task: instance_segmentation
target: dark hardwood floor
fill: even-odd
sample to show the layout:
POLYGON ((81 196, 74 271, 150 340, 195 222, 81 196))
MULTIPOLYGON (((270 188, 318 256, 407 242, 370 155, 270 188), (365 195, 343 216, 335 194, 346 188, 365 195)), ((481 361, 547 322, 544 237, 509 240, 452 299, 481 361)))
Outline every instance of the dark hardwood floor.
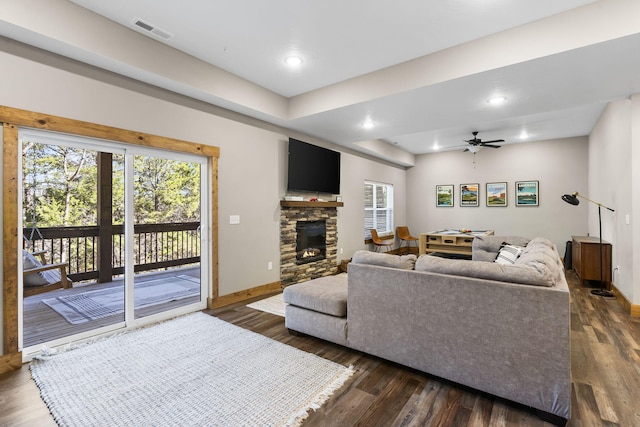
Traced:
MULTIPOLYGON (((321 409, 311 413, 303 426, 549 426, 528 408, 465 388, 395 364, 310 337, 298 337, 287 334, 283 318, 245 307, 245 303, 207 312, 229 322, 344 365, 353 365, 357 372, 321 409)), ((571 289, 571 328, 573 393, 572 414, 568 426, 640 426, 640 320, 625 313, 619 301, 590 296, 590 288, 581 287, 573 273, 566 273, 571 289)), ((39 397, 37 388, 30 378, 28 366, 24 365, 20 370, 0 376, 0 426, 43 426, 56 425, 39 397)))

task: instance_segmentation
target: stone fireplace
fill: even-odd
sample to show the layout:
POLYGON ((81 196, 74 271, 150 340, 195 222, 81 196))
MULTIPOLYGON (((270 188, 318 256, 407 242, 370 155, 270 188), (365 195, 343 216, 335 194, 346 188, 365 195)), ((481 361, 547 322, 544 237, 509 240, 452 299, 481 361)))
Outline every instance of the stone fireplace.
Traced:
POLYGON ((336 274, 337 270, 337 207, 342 206, 342 202, 298 202, 282 201, 280 219, 281 283, 282 287, 324 276, 336 274), (307 255, 303 254, 306 249, 307 255))

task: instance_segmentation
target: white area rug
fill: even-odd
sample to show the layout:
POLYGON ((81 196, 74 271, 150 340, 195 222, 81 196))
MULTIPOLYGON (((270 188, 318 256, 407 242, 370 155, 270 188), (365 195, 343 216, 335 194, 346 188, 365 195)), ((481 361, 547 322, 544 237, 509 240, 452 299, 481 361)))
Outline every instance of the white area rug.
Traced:
POLYGON ((311 409, 319 408, 352 374, 353 370, 204 314, 195 313, 149 327, 113 336, 54 355, 44 356, 31 362, 31 372, 42 397, 59 426, 286 426, 299 425, 311 409))
POLYGON ((284 317, 286 304, 283 299, 283 294, 279 292, 279 294, 257 301, 247 305, 247 307, 270 313, 276 315, 284 317))
MULTIPOLYGON (((42 300, 42 302, 60 314, 71 324, 81 324, 86 322, 124 313, 124 287, 113 287, 109 288, 42 300)), ((187 276, 178 276, 170 279, 170 283, 165 279, 160 279, 142 282, 135 285, 134 296, 134 308, 138 309, 200 295, 200 284, 198 280, 187 276)))

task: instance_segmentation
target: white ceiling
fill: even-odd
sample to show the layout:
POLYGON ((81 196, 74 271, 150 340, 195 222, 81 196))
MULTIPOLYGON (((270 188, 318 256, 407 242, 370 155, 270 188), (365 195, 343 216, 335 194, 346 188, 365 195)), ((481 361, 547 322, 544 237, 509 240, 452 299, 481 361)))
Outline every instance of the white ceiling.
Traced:
MULTIPOLYGON (((216 0, 71 0, 76 4, 155 40, 150 46, 161 55, 168 55, 160 42, 241 78, 246 83, 236 94, 224 95, 223 90, 195 82, 186 61, 180 78, 152 78, 150 73, 121 58, 76 45, 51 31, 34 36, 35 28, 28 34, 15 30, 17 18, 11 27, 0 27, 0 34, 37 46, 316 137, 408 166, 413 162, 397 149, 414 155, 433 152, 435 143, 442 149, 460 146, 477 129, 480 139, 506 139, 506 144, 520 142, 521 132, 529 133, 529 141, 588 135, 607 102, 640 93, 640 21, 626 16, 640 16, 636 0, 402 0, 351 0, 347 1, 263 0, 224 1, 216 0), (167 41, 143 31, 132 24, 137 18, 173 36, 167 41), (289 69, 283 59, 294 53, 305 61, 296 69, 289 69), (506 104, 494 107, 486 102, 492 95, 507 96, 506 104), (268 107, 258 99, 282 99, 284 107, 268 107), (360 126, 369 117, 377 125, 368 131, 360 126)), ((90 32, 89 20, 104 19, 92 14, 83 18, 90 32)), ((129 31, 128 37, 141 37, 129 31)))

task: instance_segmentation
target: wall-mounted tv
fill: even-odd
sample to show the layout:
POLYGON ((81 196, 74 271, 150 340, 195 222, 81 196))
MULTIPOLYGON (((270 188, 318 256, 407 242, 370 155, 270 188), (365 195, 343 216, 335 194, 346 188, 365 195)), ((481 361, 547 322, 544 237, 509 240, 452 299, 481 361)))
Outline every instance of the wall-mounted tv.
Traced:
POLYGON ((291 138, 290 137, 288 149, 288 180, 287 191, 293 191, 314 192, 319 193, 340 194, 340 172, 341 156, 339 152, 320 147, 291 138))

